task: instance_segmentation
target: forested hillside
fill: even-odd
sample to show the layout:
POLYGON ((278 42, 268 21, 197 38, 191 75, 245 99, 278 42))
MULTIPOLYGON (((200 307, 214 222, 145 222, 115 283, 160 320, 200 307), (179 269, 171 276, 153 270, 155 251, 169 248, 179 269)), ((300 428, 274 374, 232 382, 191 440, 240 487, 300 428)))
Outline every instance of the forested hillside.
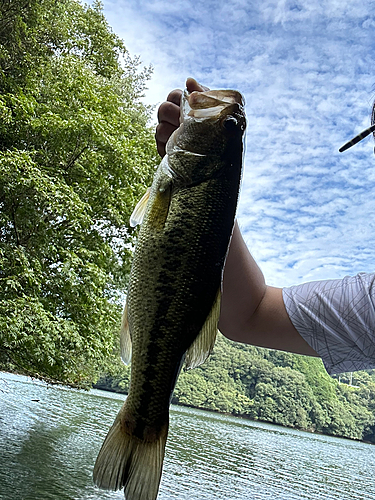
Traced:
MULTIPOLYGON (((320 359, 232 343, 220 335, 213 352, 206 362, 194 370, 182 371, 174 392, 173 403, 197 407, 217 411, 296 428, 375 442, 375 376, 365 372, 357 372, 353 374, 353 383, 357 388, 338 381, 327 374, 320 359)), ((102 376, 96 387, 127 393, 130 369, 118 364, 113 366, 111 372, 102 376)), ((344 375, 340 378, 346 382, 350 382, 344 375)))
POLYGON ((140 102, 150 69, 140 69, 138 60, 130 57, 123 42, 113 33, 104 16, 99 1, 88 6, 74 0, 2 0, 0 11, 0 367, 81 386, 90 385, 113 351, 122 305, 120 300, 126 288, 134 231, 129 229, 129 218, 136 203, 151 180, 154 166, 158 162, 152 129, 147 126, 150 110, 140 102))

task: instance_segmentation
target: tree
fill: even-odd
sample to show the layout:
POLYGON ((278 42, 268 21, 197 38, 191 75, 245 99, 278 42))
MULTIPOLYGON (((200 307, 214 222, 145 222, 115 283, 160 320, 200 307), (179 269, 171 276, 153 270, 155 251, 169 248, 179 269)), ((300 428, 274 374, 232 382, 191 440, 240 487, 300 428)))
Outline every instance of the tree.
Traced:
POLYGON ((104 17, 100 2, 85 7, 75 0, 26 0, 17 2, 2 0, 0 25, 0 360, 28 373, 82 386, 91 383, 112 352, 121 314, 121 303, 126 287, 134 235, 128 223, 133 207, 152 179, 152 171, 157 159, 152 130, 147 125, 151 111, 139 101, 151 70, 139 70, 139 61, 130 57, 123 43, 112 31, 104 17))

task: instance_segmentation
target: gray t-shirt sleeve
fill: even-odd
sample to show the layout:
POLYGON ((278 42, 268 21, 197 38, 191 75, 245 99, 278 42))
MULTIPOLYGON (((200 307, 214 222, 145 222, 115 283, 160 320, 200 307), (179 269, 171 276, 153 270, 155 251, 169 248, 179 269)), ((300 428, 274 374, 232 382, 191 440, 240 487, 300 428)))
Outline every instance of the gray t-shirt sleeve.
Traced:
POLYGON ((375 368, 375 274, 361 273, 353 277, 345 277, 344 279, 312 282, 283 289, 283 297, 285 306, 292 323, 300 334, 306 341, 322 358, 328 373, 337 373, 375 368))

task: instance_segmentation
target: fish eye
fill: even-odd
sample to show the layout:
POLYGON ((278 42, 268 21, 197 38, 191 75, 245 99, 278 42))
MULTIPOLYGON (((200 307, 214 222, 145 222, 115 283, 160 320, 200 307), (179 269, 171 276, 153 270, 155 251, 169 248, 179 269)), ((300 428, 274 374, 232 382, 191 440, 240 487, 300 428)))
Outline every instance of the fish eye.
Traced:
POLYGON ((229 132, 234 132, 237 128, 238 123, 237 119, 233 116, 228 116, 223 122, 223 127, 229 132))

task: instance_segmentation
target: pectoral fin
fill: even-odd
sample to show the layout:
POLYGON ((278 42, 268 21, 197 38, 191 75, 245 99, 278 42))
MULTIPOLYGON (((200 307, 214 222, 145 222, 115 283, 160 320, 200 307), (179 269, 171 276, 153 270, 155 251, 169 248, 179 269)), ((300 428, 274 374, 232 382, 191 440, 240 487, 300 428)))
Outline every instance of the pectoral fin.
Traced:
POLYGON ((132 345, 129 326, 128 317, 128 310, 127 303, 125 303, 122 319, 120 334, 120 353, 122 361, 127 365, 129 364, 131 359, 132 345))
POLYGON ((150 189, 152 188, 148 188, 146 192, 139 201, 134 209, 132 214, 130 218, 130 227, 134 227, 142 223, 146 210, 146 209, 150 194, 150 189))
POLYGON ((171 199, 171 180, 169 176, 166 176, 163 170, 163 177, 159 179, 157 190, 152 196, 150 201, 151 188, 148 188, 146 192, 136 206, 130 218, 130 226, 133 227, 142 223, 148 206, 149 200, 151 204, 149 210, 149 221, 152 226, 157 227, 164 227, 165 221, 168 215, 168 212, 171 199))
POLYGON ((157 231, 162 230, 166 222, 168 216, 171 199, 171 182, 166 182, 159 188, 155 196, 153 197, 151 206, 149 211, 148 220, 149 227, 157 231))
POLYGON ((221 294, 219 290, 218 292, 211 310, 202 329, 197 337, 186 353, 185 364, 186 368, 191 369, 200 365, 207 359, 213 348, 216 340, 220 310, 221 294))

